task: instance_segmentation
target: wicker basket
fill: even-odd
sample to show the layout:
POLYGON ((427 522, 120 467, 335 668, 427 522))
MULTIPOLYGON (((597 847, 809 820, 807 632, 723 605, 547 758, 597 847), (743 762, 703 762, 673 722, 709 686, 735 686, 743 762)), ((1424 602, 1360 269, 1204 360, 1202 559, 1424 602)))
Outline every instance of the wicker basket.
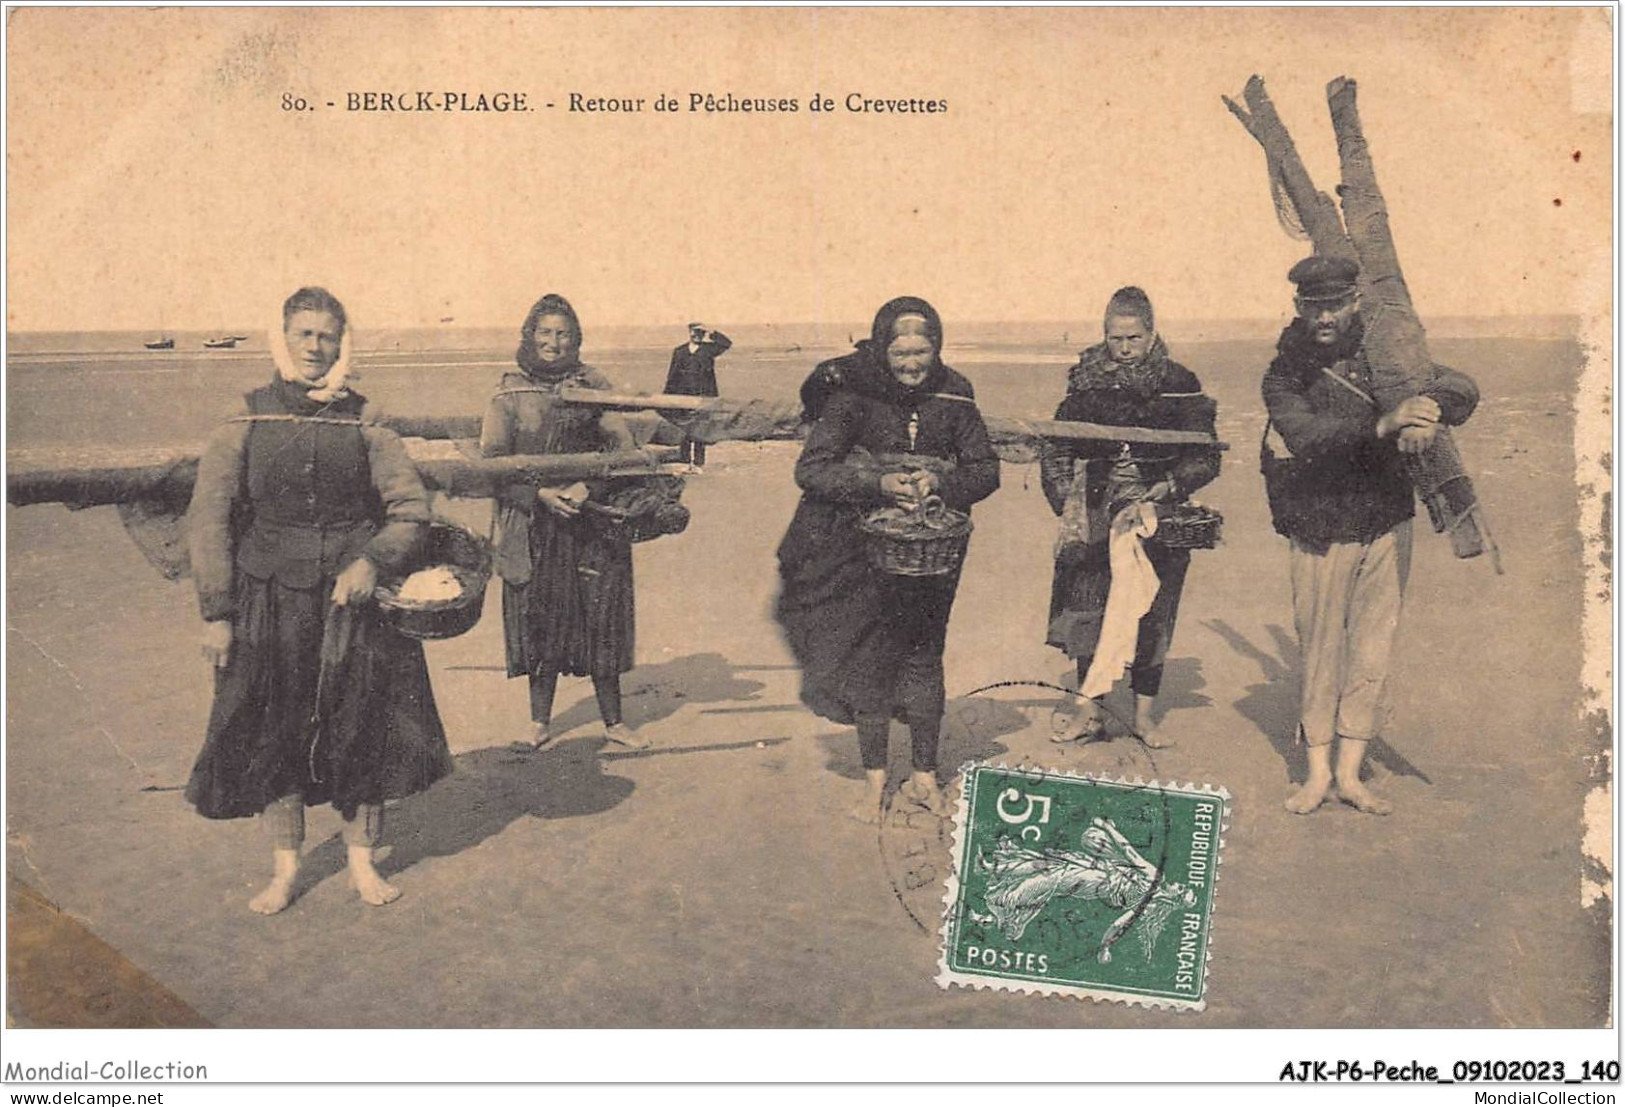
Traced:
POLYGON ((1149 540, 1168 548, 1201 549, 1215 548, 1220 542, 1223 518, 1218 512, 1198 504, 1186 503, 1159 508, 1156 533, 1149 540))
POLYGON ((456 524, 437 519, 430 523, 426 544, 413 569, 379 584, 373 594, 386 618, 400 633, 417 639, 434 640, 456 637, 470 630, 479 620, 492 567, 492 551, 486 539, 456 524), (397 591, 411 571, 438 566, 448 567, 462 587, 460 594, 453 599, 425 602, 402 602, 397 591))
POLYGON ((890 575, 917 577, 946 575, 955 572, 961 564, 973 528, 968 515, 948 508, 938 496, 925 498, 913 511, 903 514, 885 509, 871 513, 860 522, 860 529, 867 536, 869 560, 874 567, 890 575))
POLYGON ((679 501, 686 485, 681 478, 665 475, 620 479, 611 482, 601 499, 589 499, 581 505, 586 521, 599 534, 613 541, 646 542, 663 536, 683 533, 690 521, 690 511, 679 501))

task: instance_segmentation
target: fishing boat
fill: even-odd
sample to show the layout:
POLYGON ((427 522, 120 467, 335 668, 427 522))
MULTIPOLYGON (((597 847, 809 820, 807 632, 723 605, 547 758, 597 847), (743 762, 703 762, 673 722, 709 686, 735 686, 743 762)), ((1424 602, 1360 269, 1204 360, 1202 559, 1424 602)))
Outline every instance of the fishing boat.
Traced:
POLYGON ((158 338, 144 341, 145 348, 149 350, 172 350, 175 346, 175 339, 168 331, 164 318, 164 314, 161 309, 159 313, 160 323, 160 334, 158 338))
POLYGON ((234 349, 240 337, 227 335, 205 340, 202 344, 206 349, 234 349))

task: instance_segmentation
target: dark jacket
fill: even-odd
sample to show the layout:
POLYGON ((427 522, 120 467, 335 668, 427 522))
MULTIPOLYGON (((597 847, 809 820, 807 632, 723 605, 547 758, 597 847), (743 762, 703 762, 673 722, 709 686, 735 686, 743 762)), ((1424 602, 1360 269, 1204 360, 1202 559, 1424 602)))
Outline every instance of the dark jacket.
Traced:
MULTIPOLYGON (((1069 392, 1056 409, 1055 420, 1158 429, 1215 433, 1216 403, 1204 393, 1199 379, 1187 368, 1171 360, 1164 362, 1156 387, 1141 391, 1091 386, 1069 392)), ((1075 459, 1101 461, 1089 467, 1088 495, 1093 506, 1103 495, 1112 462, 1124 448, 1117 442, 1050 439, 1042 445, 1040 472, 1044 493, 1056 515, 1061 513, 1071 486, 1075 459)), ((1182 501, 1217 477, 1221 465, 1218 446, 1188 446, 1132 443, 1127 448, 1147 485, 1170 479, 1174 485, 1173 501, 1182 501)))
POLYGON ((964 511, 994 492, 999 485, 999 463, 991 445, 969 381, 945 365, 928 385, 931 390, 910 394, 898 389, 892 396, 851 389, 839 392, 827 406, 796 467, 795 479, 804 492, 825 500, 880 506, 888 502, 880 490, 881 468, 867 469, 846 464, 850 451, 860 446, 876 457, 914 455, 954 462, 942 476, 938 493, 949 507, 964 511), (909 423, 916 414, 918 419, 912 444, 909 437, 909 423))
MULTIPOLYGON (((1358 327, 1337 346, 1317 346, 1300 320, 1283 330, 1276 355, 1261 382, 1270 421, 1291 456, 1271 462, 1275 452, 1266 447, 1265 468, 1274 525, 1279 533, 1316 549, 1332 543, 1370 543, 1414 514, 1414 487, 1394 437, 1377 438, 1378 409, 1360 392, 1370 393, 1371 377, 1361 345, 1358 327)), ((1421 393, 1438 402, 1444 424, 1463 424, 1477 405, 1478 389, 1469 376, 1441 366, 1432 384, 1421 393)))
POLYGON ((675 347, 672 354, 664 392, 669 394, 708 396, 718 396, 718 390, 715 372, 715 359, 732 347, 731 340, 720 332, 712 331, 710 340, 699 343, 696 350, 691 351, 687 343, 675 347))
POLYGON ((358 556, 367 556, 382 574, 401 570, 418 550, 430 515, 427 496, 417 471, 395 432, 369 424, 363 397, 353 392, 324 406, 309 402, 299 388, 279 379, 246 395, 246 415, 271 419, 227 422, 213 435, 200 462, 188 517, 191 561, 203 619, 216 620, 232 616, 235 572, 302 590, 324 585, 358 556), (277 420, 288 415, 322 418, 333 422, 277 420))
MULTIPOLYGON (((920 467, 942 470, 938 492, 947 506, 965 512, 999 487, 1000 469, 969 381, 947 366, 938 366, 921 390, 896 389, 872 367, 848 365, 844 385, 830 394, 795 469, 795 481, 806 493, 779 551, 782 562, 797 564, 831 539, 847 546, 858 542, 857 521, 865 512, 890 503, 880 490, 881 476, 900 467, 885 463, 903 454, 920 457, 920 467), (861 449, 882 463, 853 465, 853 451, 861 449), (910 418, 917 415, 914 442, 909 439, 910 418)), ((861 354, 840 360, 856 363, 861 354)))

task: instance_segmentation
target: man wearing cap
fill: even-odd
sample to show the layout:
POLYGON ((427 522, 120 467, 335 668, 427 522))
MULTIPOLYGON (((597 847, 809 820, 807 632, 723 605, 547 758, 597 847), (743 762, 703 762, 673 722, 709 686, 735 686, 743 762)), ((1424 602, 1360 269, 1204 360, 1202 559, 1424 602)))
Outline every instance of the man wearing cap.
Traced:
POLYGON ((1393 807, 1359 780, 1367 748, 1386 719, 1386 683, 1410 564, 1415 491, 1403 455, 1424 452, 1441 424, 1460 425, 1470 416, 1479 398, 1475 383, 1465 375, 1441 366, 1425 390, 1383 413, 1371 398, 1357 288, 1358 266, 1352 259, 1314 255, 1296 264, 1287 276, 1296 287, 1297 318, 1283 331, 1261 387, 1269 416, 1262 459, 1274 528, 1288 539, 1295 622, 1304 660, 1299 733, 1308 746, 1309 779, 1285 802, 1289 812, 1309 814, 1331 795, 1368 814, 1388 814, 1393 807))
MULTIPOLYGON (((718 396, 715 368, 715 359, 731 347, 731 340, 720 332, 708 329, 702 322, 690 322, 688 343, 674 347, 664 391, 669 394, 704 396, 718 396)), ((680 451, 680 460, 689 466, 691 473, 704 466, 706 448, 704 443, 693 438, 685 428, 680 451)))

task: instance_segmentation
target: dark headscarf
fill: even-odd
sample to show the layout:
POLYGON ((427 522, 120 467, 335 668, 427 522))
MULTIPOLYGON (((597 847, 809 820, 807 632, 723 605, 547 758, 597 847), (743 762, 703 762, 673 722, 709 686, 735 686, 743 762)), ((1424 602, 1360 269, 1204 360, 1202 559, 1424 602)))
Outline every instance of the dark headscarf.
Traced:
POLYGON ((803 418, 809 422, 819 418, 830 397, 838 390, 850 389, 869 396, 894 402, 905 402, 940 389, 947 368, 940 357, 943 340, 942 324, 936 308, 919 297, 903 296, 889 301, 879 309, 873 321, 870 336, 857 342, 855 352, 820 364, 802 385, 803 418), (905 388, 892 374, 887 363, 886 350, 893 340, 896 321, 906 315, 917 315, 925 320, 927 336, 933 346, 933 363, 922 383, 914 388, 905 388))
MULTIPOLYGON (((939 358, 943 342, 942 323, 936 309, 926 301, 918 297, 902 296, 889 301, 879 309, 872 324, 870 339, 870 348, 878 358, 881 364, 885 364, 885 351, 895 337, 893 329, 897 320, 905 315, 919 315, 925 319, 928 335, 933 347, 933 354, 939 358)), ((941 365, 938 359, 933 366, 933 370, 941 365)))
POLYGON ((520 341, 516 354, 516 362, 527 375, 542 383, 554 383, 571 375, 581 367, 579 356, 582 334, 578 316, 569 301, 554 292, 541 297, 531 308, 522 326, 520 341), (574 352, 556 362, 546 363, 536 356, 533 343, 535 333, 541 319, 548 315, 559 315, 568 318, 575 338, 574 352))
POLYGON ((868 352, 874 363, 874 370, 884 398, 895 403, 912 403, 920 397, 940 390, 945 373, 945 367, 940 357, 943 340, 942 322, 934 307, 921 298, 905 296, 892 299, 880 309, 873 322, 868 352), (895 378, 887 362, 886 351, 896 336, 894 330, 899 318, 910 315, 923 316, 927 335, 932 347, 932 363, 921 383, 907 388, 895 378))

